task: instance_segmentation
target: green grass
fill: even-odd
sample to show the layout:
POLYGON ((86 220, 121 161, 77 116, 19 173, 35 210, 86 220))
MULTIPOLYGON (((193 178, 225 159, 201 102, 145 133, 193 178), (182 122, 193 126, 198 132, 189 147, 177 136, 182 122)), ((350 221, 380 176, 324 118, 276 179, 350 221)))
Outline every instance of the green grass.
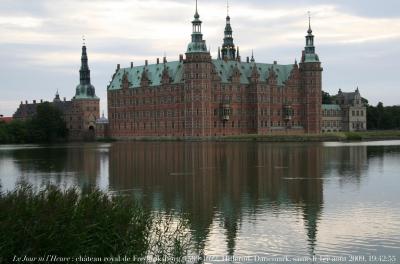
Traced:
POLYGON ((237 142, 252 142, 250 141, 259 142, 317 142, 340 141, 355 141, 386 140, 400 139, 400 130, 395 130, 393 131, 376 131, 354 132, 345 132, 325 133, 317 134, 281 135, 263 135, 253 134, 233 135, 210 137, 153 137, 155 136, 147 137, 135 137, 128 140, 133 141, 149 141, 153 142, 162 141, 194 141, 237 142))
POLYGON ((13 191, 0 194, 0 263, 7 263, 15 256, 21 256, 40 257, 50 255, 56 255, 64 257, 90 256, 99 258, 124 256, 137 258, 149 256, 165 257, 166 261, 160 263, 174 263, 178 261, 170 261, 172 257, 179 258, 183 257, 187 254, 190 243, 190 236, 182 217, 157 215, 146 210, 131 198, 127 196, 111 196, 98 190, 93 190, 82 193, 75 189, 68 189, 64 191, 51 185, 42 190, 37 192, 28 186, 20 186, 13 191))

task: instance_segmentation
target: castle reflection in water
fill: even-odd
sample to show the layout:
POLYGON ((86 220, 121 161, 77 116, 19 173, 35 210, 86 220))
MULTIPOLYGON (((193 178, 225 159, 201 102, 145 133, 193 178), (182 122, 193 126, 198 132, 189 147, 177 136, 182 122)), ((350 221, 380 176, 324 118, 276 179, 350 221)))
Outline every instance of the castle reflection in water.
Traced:
POLYGON ((351 183, 360 184, 362 172, 368 167, 368 156, 374 156, 366 146, 346 147, 325 147, 319 143, 306 144, 302 143, 279 144, 267 143, 242 143, 176 142, 170 143, 132 142, 111 144, 93 144, 46 149, 13 150, 0 152, 0 160, 12 159, 23 180, 39 185, 50 179, 55 183, 84 187, 95 185, 107 190, 134 194, 147 207, 159 211, 183 213, 187 218, 195 240, 197 252, 201 254, 204 250, 211 227, 216 220, 225 231, 226 253, 231 255, 235 253, 237 237, 244 215, 256 216, 266 211, 277 213, 288 208, 293 208, 303 221, 308 243, 308 251, 312 254, 315 246, 319 220, 324 209, 324 181, 336 180, 341 184, 351 183), (40 176, 44 172, 50 173, 48 179, 40 176), (339 179, 333 179, 334 175, 340 175, 339 179))
POLYGON ((109 156, 109 187, 114 190, 131 190, 137 194, 147 206, 157 210, 168 211, 178 211, 186 213, 195 237, 197 249, 200 254, 204 248, 211 226, 217 214, 225 230, 228 254, 234 254, 237 233, 244 214, 256 214, 264 210, 278 211, 293 206, 302 215, 307 233, 310 253, 312 253, 315 245, 318 221, 323 207, 323 182, 335 169, 344 177, 338 180, 345 182, 356 182, 360 180, 361 171, 367 166, 367 147, 345 148, 325 148, 320 144, 273 144, 251 143, 139 143, 111 145, 109 156))

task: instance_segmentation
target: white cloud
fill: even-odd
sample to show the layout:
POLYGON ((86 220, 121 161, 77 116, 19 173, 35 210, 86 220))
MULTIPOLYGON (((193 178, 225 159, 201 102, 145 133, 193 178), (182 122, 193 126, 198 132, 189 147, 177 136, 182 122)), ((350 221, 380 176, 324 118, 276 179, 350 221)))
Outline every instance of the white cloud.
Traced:
MULTIPOLYGON (((7 6, 8 13, 0 18, 0 44, 3 48, 0 54, 5 54, 15 52, 11 45, 23 45, 14 56, 13 71, 18 70, 22 75, 29 66, 42 71, 44 79, 49 68, 58 68, 59 79, 70 78, 70 74, 79 62, 81 35, 86 34, 89 50, 89 61, 93 71, 109 62, 111 70, 115 68, 115 64, 127 65, 133 60, 135 65, 143 63, 145 59, 152 61, 166 53, 169 60, 176 60, 179 54, 184 53, 190 40, 191 28, 190 22, 194 12, 194 3, 190 1, 130 0, 113 1, 109 0, 88 1, 82 0, 63 0, 57 1, 41 0, 39 12, 32 9, 30 14, 28 6, 22 14, 17 7, 7 6)), ((308 5, 302 4, 289 8, 285 5, 253 1, 236 2, 230 10, 235 41, 240 48, 242 57, 250 55, 251 49, 255 50, 256 60, 277 60, 283 63, 289 63, 300 56, 307 27, 307 10, 312 12, 312 25, 316 39, 317 51, 327 51, 326 46, 338 45, 357 46, 376 42, 377 46, 374 52, 366 51, 361 56, 373 56, 375 60, 380 60, 388 54, 388 50, 379 50, 379 44, 386 42, 394 42, 400 38, 400 21, 399 17, 383 18, 361 16, 355 12, 347 13, 339 6, 329 3, 308 5)), ((222 40, 225 21, 225 8, 222 2, 208 1, 200 3, 199 12, 203 21, 203 30, 204 36, 214 55, 222 40)), ((337 79, 341 72, 330 72, 328 67, 347 59, 338 56, 336 51, 332 53, 319 53, 326 69, 323 76, 328 76, 326 86, 337 85, 329 80, 337 79), (331 58, 332 62, 325 59, 331 58)), ((19 79, 9 79, 6 86, 25 89, 19 79)), ((111 73, 98 81, 97 89, 105 89, 111 73)), ((389 85, 387 89, 395 91, 396 82, 394 78, 385 80, 389 85)), ((354 68, 354 72, 360 75, 370 76, 371 72, 361 72, 361 69, 354 68)), ((386 68, 392 69, 396 63, 385 60, 386 68)), ((398 54, 395 46, 391 52, 398 54)), ((7 71, 8 67, 2 67, 2 71, 7 71)))

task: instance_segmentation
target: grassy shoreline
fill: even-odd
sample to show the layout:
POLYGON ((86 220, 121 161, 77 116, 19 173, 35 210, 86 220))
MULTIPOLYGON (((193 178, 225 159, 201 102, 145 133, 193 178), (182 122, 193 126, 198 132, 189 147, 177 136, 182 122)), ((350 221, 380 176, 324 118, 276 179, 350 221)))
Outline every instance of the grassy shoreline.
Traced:
MULTIPOLYGON (((160 215, 143 208, 136 200, 128 196, 114 196, 98 190, 89 190, 79 191, 75 188, 64 190, 54 186, 48 186, 44 189, 38 191, 29 186, 19 186, 13 191, 4 193, 0 191, 0 263, 10 263, 12 259, 27 257, 41 263, 49 261, 45 256, 57 256, 70 259, 69 263, 82 256, 101 258, 100 263, 107 263, 106 258, 122 256, 139 259, 150 257, 164 259, 167 261, 160 263, 182 263, 190 246, 191 238, 187 230, 187 223, 181 215, 170 216, 160 215)), ((128 263, 142 263, 142 261, 131 261, 128 263)))
POLYGON ((230 136, 208 137, 145 137, 123 138, 112 139, 108 142, 121 141, 155 141, 153 142, 162 141, 203 141, 226 142, 249 142, 253 141, 258 142, 334 142, 357 141, 369 141, 392 140, 400 140, 400 130, 396 130, 392 131, 376 131, 354 132, 345 132, 302 135, 263 135, 251 134, 230 136))

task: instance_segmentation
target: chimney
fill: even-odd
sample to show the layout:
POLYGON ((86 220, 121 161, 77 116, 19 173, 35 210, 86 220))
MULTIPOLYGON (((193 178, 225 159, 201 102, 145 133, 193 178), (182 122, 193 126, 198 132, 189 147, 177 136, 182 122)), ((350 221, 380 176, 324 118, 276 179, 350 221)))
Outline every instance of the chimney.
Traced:
POLYGON ((273 64, 276 65, 277 65, 277 61, 274 61, 273 64))
POLYGON ((43 103, 43 99, 40 99, 40 103, 43 103))
POLYGON ((28 101, 26 99, 25 104, 28 104, 28 101))
POLYGON ((120 64, 117 64, 117 70, 121 69, 120 68, 120 64))
POLYGON ((133 68, 133 62, 130 62, 130 68, 133 68))
POLYGON ((247 55, 246 60, 246 62, 249 63, 249 57, 247 55))
POLYGON ((21 101, 21 106, 23 103, 23 101, 21 101))
POLYGON ((33 104, 36 104, 36 100, 33 100, 33 104))
POLYGON ((63 98, 64 102, 66 101, 66 97, 63 98))
POLYGON ((145 66, 148 66, 148 60, 145 60, 145 66))
POLYGON ((183 55, 181 53, 179 56, 179 61, 182 62, 183 62, 183 55))
POLYGON ((159 64, 159 58, 157 58, 157 64, 159 64))
POLYGON ((165 56, 163 58, 163 62, 164 64, 167 63, 167 60, 165 56))

